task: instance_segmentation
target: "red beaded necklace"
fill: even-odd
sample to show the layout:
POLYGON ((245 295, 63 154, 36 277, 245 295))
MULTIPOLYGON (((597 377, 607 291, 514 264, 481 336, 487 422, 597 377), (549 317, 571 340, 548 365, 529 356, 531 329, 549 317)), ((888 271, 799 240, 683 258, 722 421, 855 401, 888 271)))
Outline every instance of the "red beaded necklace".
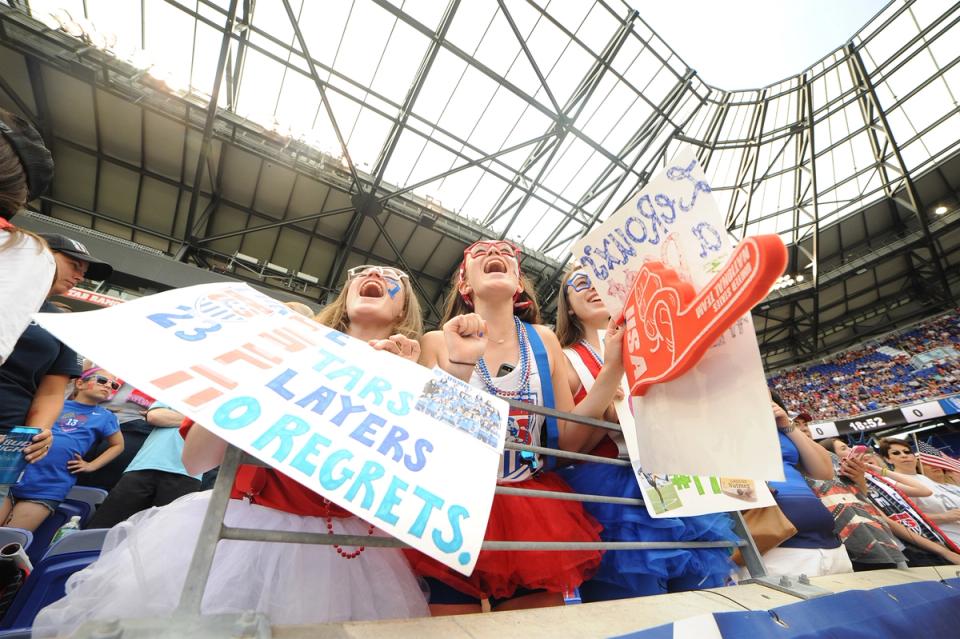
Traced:
MULTIPOLYGON (((333 544, 333 547, 339 556, 345 559, 354 559, 364 552, 366 546, 360 546, 357 550, 349 552, 343 550, 341 546, 337 544, 333 544)), ((328 535, 334 535, 332 520, 332 517, 328 516, 325 518, 328 535)), ((368 527, 368 536, 372 536, 374 529, 374 525, 370 524, 368 527)), ((325 506, 329 506, 332 502, 326 498, 322 498, 325 506)))

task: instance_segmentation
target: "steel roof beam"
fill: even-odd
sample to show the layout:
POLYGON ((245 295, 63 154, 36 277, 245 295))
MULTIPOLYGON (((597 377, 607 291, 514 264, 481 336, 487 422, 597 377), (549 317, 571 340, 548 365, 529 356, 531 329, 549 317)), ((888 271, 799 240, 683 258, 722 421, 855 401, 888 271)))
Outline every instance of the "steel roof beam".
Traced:
MULTIPOLYGON (((183 244, 188 247, 193 246, 193 228, 198 202, 204 167, 212 143, 213 127, 216 116, 221 83, 223 79, 227 54, 235 21, 238 0, 230 0, 226 23, 223 31, 213 87, 206 115, 199 154, 194 175, 193 188, 189 202, 186 220, 185 235, 183 244)), ((186 252, 180 250, 181 260, 185 258, 186 252)))
MULTIPOLYGON (((900 174, 908 201, 897 200, 906 206, 914 215, 922 230, 925 242, 933 260, 936 278, 940 287, 941 305, 948 309, 957 305, 945 273, 940 248, 930 231, 927 213, 889 125, 886 114, 876 94, 875 87, 867 71, 859 52, 849 44, 844 47, 850 58, 850 67, 855 85, 859 88, 864 100, 869 105, 870 110, 863 110, 865 121, 868 125, 879 124, 896 161, 896 167, 900 174), (874 121, 868 121, 867 117, 872 117, 874 121)), ((882 163, 885 158, 877 157, 878 163, 882 163)))

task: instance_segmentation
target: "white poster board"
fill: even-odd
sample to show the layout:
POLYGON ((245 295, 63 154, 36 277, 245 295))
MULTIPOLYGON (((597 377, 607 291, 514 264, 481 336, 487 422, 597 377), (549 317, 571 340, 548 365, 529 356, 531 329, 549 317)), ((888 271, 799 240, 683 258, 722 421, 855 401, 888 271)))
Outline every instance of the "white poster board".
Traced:
MULTIPOLYGON (((620 385, 625 399, 614 401, 614 406, 628 452, 634 476, 639 485, 647 512, 653 518, 683 517, 746 510, 774 505, 775 501, 765 482, 751 479, 729 478, 712 476, 668 475, 646 475, 640 463, 637 430, 628 400, 629 392, 625 375, 620 385)), ((601 353, 605 356, 604 331, 600 331, 601 353)))
POLYGON ((78 352, 317 493, 426 554, 469 576, 480 550, 493 497, 506 428, 508 404, 436 369, 430 370, 308 320, 270 298, 243 284, 208 284, 166 292, 102 310, 72 314, 37 314, 39 324, 78 352))
MULTIPOLYGON (((783 481, 779 442, 751 316, 749 312, 736 322, 691 370, 678 379, 651 386, 643 397, 633 398, 639 464, 648 472, 748 478, 783 481)), ((645 261, 658 261, 668 265, 699 292, 723 266, 732 252, 722 216, 693 154, 686 152, 674 160, 629 202, 575 245, 572 258, 586 269, 612 316, 619 316, 633 279, 645 261)))

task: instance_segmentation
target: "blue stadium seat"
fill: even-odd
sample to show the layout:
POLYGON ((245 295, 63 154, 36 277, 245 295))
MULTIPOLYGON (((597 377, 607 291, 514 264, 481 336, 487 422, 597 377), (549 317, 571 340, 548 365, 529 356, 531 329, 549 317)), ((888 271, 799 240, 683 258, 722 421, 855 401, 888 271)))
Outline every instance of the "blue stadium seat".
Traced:
POLYGON ((52 557, 74 553, 89 552, 94 552, 98 554, 102 548, 106 536, 110 529, 102 528, 104 529, 95 529, 85 530, 70 534, 64 537, 54 544, 49 547, 43 558, 45 560, 52 557))
POLYGON ((34 569, 17 594, 7 613, 0 622, 0 629, 23 629, 31 626, 37 614, 41 609, 65 595, 65 583, 70 576, 92 563, 99 555, 107 529, 95 529, 71 534, 54 545, 39 563, 35 564, 34 569))
POLYGON ((11 543, 18 543, 25 549, 29 548, 33 539, 33 533, 28 530, 10 527, 0 528, 0 548, 11 543))
POLYGON ((80 516, 81 529, 92 514, 92 507, 86 502, 68 499, 60 503, 55 512, 48 517, 33 533, 33 541, 27 553, 34 565, 41 559, 46 552, 55 533, 74 516, 80 516))
POLYGON ((68 500, 78 501, 88 503, 91 509, 91 514, 95 511, 98 506, 104 501, 108 494, 106 490, 94 487, 80 486, 73 486, 67 496, 68 500))

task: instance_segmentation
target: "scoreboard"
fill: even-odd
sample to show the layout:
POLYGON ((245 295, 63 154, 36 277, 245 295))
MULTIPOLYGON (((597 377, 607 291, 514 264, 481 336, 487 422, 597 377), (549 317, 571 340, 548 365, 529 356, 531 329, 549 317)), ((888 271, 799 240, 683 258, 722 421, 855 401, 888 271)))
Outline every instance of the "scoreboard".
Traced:
POLYGON ((813 439, 821 439, 902 426, 914 423, 960 413, 960 394, 948 397, 924 402, 832 421, 812 422, 809 426, 813 439))

